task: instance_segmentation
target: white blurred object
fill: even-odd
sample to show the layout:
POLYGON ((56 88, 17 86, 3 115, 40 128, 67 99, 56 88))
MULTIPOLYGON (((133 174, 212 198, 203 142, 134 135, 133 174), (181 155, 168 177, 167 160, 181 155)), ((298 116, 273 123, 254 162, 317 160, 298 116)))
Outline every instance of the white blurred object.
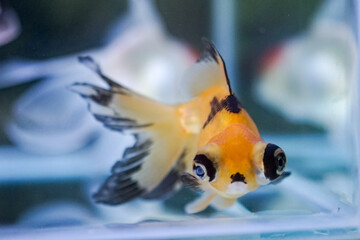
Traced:
POLYGON ((0 1, 0 46, 4 45, 10 42, 16 38, 17 38, 20 33, 21 29, 19 20, 14 10, 6 5, 4 1, 0 1))
POLYGON ((13 110, 13 119, 8 125, 7 132, 14 142, 18 144, 24 149, 31 152, 38 151, 56 154, 68 151, 72 151, 80 148, 96 136, 94 131, 101 126, 88 114, 86 104, 82 104, 72 92, 66 90, 60 79, 54 79, 51 81, 45 81, 38 84, 21 96, 13 110))
POLYGON ((46 227, 60 227, 67 226, 82 225, 91 223, 95 222, 94 218, 89 210, 79 204, 72 202, 64 202, 53 202, 33 207, 22 215, 17 223, 18 226, 25 227, 45 228, 46 227))
MULTIPOLYGON (((80 82, 84 81, 102 86, 103 84, 97 76, 77 62, 77 56, 84 55, 90 55, 100 63, 106 75, 144 95, 162 102, 171 103, 176 103, 182 100, 176 86, 184 70, 194 62, 196 57, 189 48, 180 42, 168 36, 151 1, 139 0, 129 1, 130 10, 127 17, 118 23, 110 35, 115 36, 105 47, 61 58, 44 61, 12 60, 0 66, 0 88, 7 87, 41 78, 46 79, 29 89, 18 101, 14 108, 13 120, 7 130, 10 139, 21 148, 31 152, 43 154, 59 154, 73 151, 86 145, 96 134, 100 135, 100 141, 109 142, 105 139, 110 135, 88 112, 85 103, 77 96, 65 88, 75 82, 80 82), (121 26, 120 33, 117 27, 121 26)), ((106 152, 110 149, 108 145, 106 152)))
POLYGON ((277 110, 290 120, 296 122, 304 122, 313 124, 324 129, 334 138, 343 139, 347 126, 349 107, 349 86, 356 75, 357 57, 353 23, 350 17, 354 15, 351 10, 352 1, 344 1, 328 0, 315 19, 310 29, 302 35, 290 40, 271 53, 270 57, 260 75, 260 80, 256 87, 257 98, 265 105, 277 110))

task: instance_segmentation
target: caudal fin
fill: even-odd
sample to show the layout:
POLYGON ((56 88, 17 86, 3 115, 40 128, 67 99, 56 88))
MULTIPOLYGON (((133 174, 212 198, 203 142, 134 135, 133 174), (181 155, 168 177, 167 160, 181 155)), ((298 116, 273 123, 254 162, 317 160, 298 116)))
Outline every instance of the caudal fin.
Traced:
POLYGON ((120 133, 127 133, 134 134, 136 138, 135 145, 127 149, 114 165, 111 170, 111 175, 105 182, 94 196, 96 201, 108 204, 120 204, 140 196, 151 198, 160 197, 173 189, 184 169, 185 165, 183 161, 187 154, 186 145, 186 138, 182 132, 181 127, 177 118, 176 108, 154 101, 134 92, 127 88, 115 82, 104 75, 96 62, 90 57, 80 57, 79 60, 88 67, 95 72, 106 82, 109 87, 108 89, 101 88, 87 83, 76 83, 69 88, 76 92, 86 99, 89 105, 89 109, 97 120, 103 123, 105 127, 120 133))

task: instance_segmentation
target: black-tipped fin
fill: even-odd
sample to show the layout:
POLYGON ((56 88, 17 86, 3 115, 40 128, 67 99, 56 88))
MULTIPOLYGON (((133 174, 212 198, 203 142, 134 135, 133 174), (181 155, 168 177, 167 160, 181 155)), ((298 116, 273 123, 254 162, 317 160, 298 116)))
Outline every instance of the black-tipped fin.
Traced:
POLYGON ((134 146, 127 148, 124 153, 121 160, 117 161, 112 168, 111 172, 111 176, 107 178, 107 179, 100 188, 97 193, 93 195, 94 199, 98 202, 112 205, 124 203, 142 195, 147 192, 146 187, 140 185, 132 176, 132 175, 140 170, 143 163, 146 158, 150 153, 151 147, 153 143, 150 139, 142 139, 136 134, 136 141, 134 146))
POLYGON ((149 99, 115 82, 104 75, 99 65, 90 57, 79 57, 79 61, 96 73, 109 85, 109 90, 85 83, 76 83, 69 88, 81 95, 89 104, 89 109, 96 119, 104 124, 104 126, 114 131, 134 134, 136 137, 136 141, 135 145, 125 150, 124 154, 121 159, 116 162, 112 168, 111 174, 93 197, 99 202, 109 204, 121 204, 139 196, 157 197, 162 195, 171 190, 179 178, 172 174, 174 171, 179 172, 178 164, 184 156, 183 154, 187 140, 181 132, 178 116, 175 108, 149 99), (163 182, 164 179, 169 182, 163 182))
POLYGON ((181 174, 180 178, 185 187, 187 187, 195 191, 201 192, 202 191, 201 187, 201 183, 200 183, 199 179, 198 179, 194 176, 189 173, 186 172, 181 174))
POLYGON ((202 38, 203 46, 203 50, 199 59, 185 74, 182 83, 182 91, 185 96, 196 97, 204 91, 212 87, 223 87, 227 94, 233 94, 228 77, 226 67, 224 62, 221 56, 213 43, 206 38, 202 38))
POLYGON ((92 57, 88 56, 78 56, 78 61, 87 67, 91 70, 98 74, 110 87, 115 88, 125 88, 122 85, 117 83, 105 75, 103 73, 98 63, 94 61, 94 60, 92 57))

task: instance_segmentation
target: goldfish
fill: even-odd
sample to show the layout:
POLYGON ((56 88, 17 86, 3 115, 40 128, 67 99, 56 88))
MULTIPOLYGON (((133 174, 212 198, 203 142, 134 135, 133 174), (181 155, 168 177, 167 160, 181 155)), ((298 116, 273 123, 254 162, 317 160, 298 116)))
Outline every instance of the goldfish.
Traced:
POLYGON ((197 191, 201 192, 201 196, 185 206, 185 211, 190 214, 199 212, 211 205, 220 210, 232 206, 238 198, 256 189, 260 186, 279 181, 290 174, 284 170, 287 162, 285 152, 275 144, 264 142, 254 122, 233 92, 227 75, 225 63, 213 43, 203 38, 203 50, 198 61, 191 66, 184 75, 179 87, 192 98, 187 102, 171 105, 158 102, 131 90, 107 77, 96 62, 90 56, 83 56, 78 59, 103 79, 108 85, 107 89, 87 83, 76 83, 70 86, 71 90, 77 93, 87 101, 90 111, 98 121, 111 130, 134 135, 136 139, 135 144, 127 149, 111 169, 111 174, 93 196, 97 202, 113 205, 122 204, 138 197, 147 199, 160 198, 170 194, 179 188, 181 183, 197 191))

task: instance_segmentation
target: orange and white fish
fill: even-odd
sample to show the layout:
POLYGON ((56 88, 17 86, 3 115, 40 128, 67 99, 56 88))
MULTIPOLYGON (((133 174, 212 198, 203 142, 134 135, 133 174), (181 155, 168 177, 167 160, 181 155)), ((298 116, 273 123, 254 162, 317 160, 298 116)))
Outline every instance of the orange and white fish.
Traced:
POLYGON ((99 66, 89 57, 79 57, 80 61, 94 71, 109 85, 109 89, 105 89, 86 83, 77 83, 71 86, 72 90, 78 93, 88 101, 90 110, 98 121, 103 123, 105 127, 115 131, 134 134, 137 140, 134 146, 127 149, 111 170, 111 174, 94 197, 99 202, 114 205, 126 202, 137 197, 150 198, 158 198, 173 191, 181 180, 186 185, 203 192, 201 197, 193 202, 188 204, 185 209, 187 213, 195 213, 204 210, 210 203, 218 209, 223 209, 232 205, 238 198, 262 185, 277 181, 290 174, 284 171, 286 164, 286 159, 283 149, 273 144, 264 142, 261 137, 255 124, 235 95, 230 86, 224 62, 213 44, 204 39, 204 50, 201 57, 188 71, 182 84, 193 97, 191 101, 176 105, 167 105, 147 98, 113 81, 103 74, 99 66))

